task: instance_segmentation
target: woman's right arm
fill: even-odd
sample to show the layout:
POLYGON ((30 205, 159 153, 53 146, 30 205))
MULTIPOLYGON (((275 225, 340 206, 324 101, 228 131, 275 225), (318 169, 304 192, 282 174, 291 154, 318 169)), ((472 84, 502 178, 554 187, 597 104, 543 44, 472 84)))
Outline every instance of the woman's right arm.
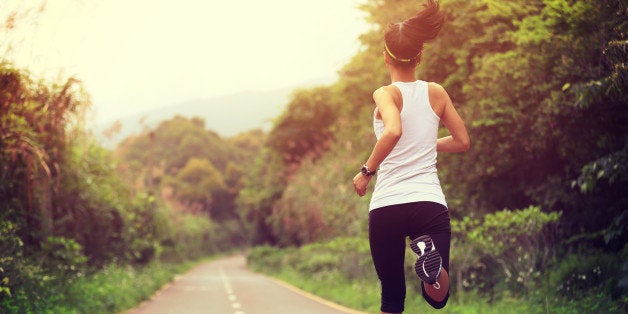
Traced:
POLYGON ((430 83, 429 90, 430 101, 433 105, 435 111, 451 135, 437 139, 437 152, 461 152, 469 150, 470 146, 470 139, 463 121, 457 112, 449 96, 443 87, 435 83, 430 83))

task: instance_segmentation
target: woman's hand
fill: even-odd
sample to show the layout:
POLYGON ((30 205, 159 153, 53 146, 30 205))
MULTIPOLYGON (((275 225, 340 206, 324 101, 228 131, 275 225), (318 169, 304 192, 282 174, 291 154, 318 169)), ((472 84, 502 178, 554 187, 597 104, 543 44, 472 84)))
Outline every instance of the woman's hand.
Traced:
MULTIPOLYGON (((376 143, 370 156, 364 165, 368 165, 368 169, 377 169, 381 163, 392 150, 399 140, 402 134, 402 129, 400 113, 401 101, 401 95, 399 89, 393 85, 389 85, 377 89, 373 94, 373 98, 377 107, 377 111, 384 125, 384 129, 381 136, 376 143)), ((365 195, 369 183, 372 176, 365 175, 360 172, 353 178, 354 187, 357 194, 361 197, 365 195)))
POLYGON ((360 172, 353 178, 353 182, 356 193, 361 197, 365 195, 369 182, 372 177, 364 175, 360 172))

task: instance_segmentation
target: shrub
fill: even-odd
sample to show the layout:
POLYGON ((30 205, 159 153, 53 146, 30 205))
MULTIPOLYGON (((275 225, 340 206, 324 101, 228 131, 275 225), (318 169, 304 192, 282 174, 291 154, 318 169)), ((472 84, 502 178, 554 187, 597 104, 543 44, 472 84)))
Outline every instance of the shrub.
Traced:
POLYGON ((85 268, 87 260, 87 257, 82 254, 82 247, 75 240, 62 237, 48 237, 46 241, 42 245, 41 251, 44 267, 65 277, 73 277, 79 275, 85 268))
POLYGON ((556 212, 548 213, 541 212, 539 206, 531 206, 524 209, 512 211, 508 209, 484 216, 483 221, 474 228, 471 228, 467 235, 467 240, 474 244, 483 251, 486 256, 500 265, 507 284, 512 284, 513 288, 522 287, 529 293, 536 284, 535 278, 539 278, 541 269, 545 269, 550 259, 552 251, 554 228, 561 214, 556 212))
POLYGON ((247 256, 248 263, 253 269, 276 274, 288 270, 295 271, 302 275, 321 280, 332 278, 348 280, 371 278, 375 275, 372 265, 368 240, 363 238, 340 237, 324 243, 313 243, 297 248, 286 248, 282 249, 268 246, 255 247, 247 256))
POLYGON ((622 262, 620 257, 615 254, 604 254, 600 252, 591 251, 586 254, 570 254, 562 258, 549 273, 548 280, 549 289, 555 290, 561 296, 568 298, 580 298, 591 294, 592 291, 599 291, 610 297, 617 299, 621 294, 626 292, 619 284, 622 272, 622 262))

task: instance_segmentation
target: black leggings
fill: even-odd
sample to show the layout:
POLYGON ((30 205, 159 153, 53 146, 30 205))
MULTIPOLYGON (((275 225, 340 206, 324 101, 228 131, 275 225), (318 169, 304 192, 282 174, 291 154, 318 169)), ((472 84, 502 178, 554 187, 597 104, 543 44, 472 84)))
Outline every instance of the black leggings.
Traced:
MULTIPOLYGON (((404 269, 404 260, 406 244, 406 237, 413 239, 419 236, 427 234, 431 237, 435 246, 443 260, 443 268, 449 272, 449 255, 451 235, 451 228, 448 208, 441 204, 433 202, 414 202, 383 207, 371 210, 369 214, 369 240, 373 262, 382 287, 381 300, 381 312, 398 313, 403 312, 406 292, 404 269)), ((430 305, 436 308, 443 308, 447 302, 449 295, 441 302, 434 301, 423 291, 423 296, 430 305)))

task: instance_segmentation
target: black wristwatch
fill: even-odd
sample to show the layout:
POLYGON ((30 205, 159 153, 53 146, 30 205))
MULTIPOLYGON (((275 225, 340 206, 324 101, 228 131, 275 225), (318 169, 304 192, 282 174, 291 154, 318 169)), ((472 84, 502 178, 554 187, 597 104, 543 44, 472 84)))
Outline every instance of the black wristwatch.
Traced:
POLYGON ((368 177, 372 176, 376 174, 377 170, 369 171, 369 168, 365 165, 363 165, 361 169, 361 173, 366 176, 368 177))

